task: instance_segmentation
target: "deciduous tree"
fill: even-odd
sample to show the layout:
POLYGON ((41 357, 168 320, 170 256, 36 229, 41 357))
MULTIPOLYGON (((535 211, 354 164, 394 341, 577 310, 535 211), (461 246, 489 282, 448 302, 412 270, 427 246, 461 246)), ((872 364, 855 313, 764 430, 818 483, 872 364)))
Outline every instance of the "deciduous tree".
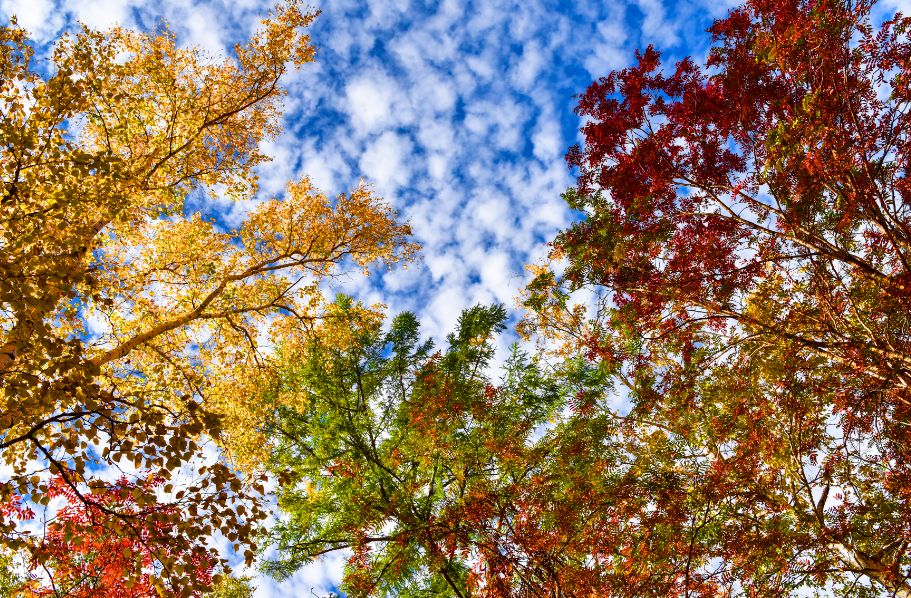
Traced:
MULTIPOLYGON (((416 249, 393 211, 365 185, 331 202, 305 179, 289 183, 284 197, 259 203, 236 230, 223 230, 188 208, 188 198, 207 209, 214 198, 251 199, 256 191, 255 166, 267 159, 258 146, 280 132, 282 76, 289 66, 299 67, 313 59, 314 49, 302 31, 315 16, 294 0, 277 7, 250 41, 235 47, 231 58, 211 57, 198 48, 182 48, 166 29, 146 33, 82 29, 57 41, 50 62, 36 64, 29 35, 15 24, 0 28, 0 351, 0 451, 9 476, 0 486, 3 501, 16 493, 44 506, 51 500, 49 479, 56 475, 88 512, 99 511, 120 523, 114 529, 141 540, 142 519, 135 511, 95 498, 115 490, 93 475, 96 466, 128 461, 124 471, 153 470, 166 481, 165 494, 177 509, 158 511, 175 525, 173 553, 186 556, 182 563, 159 560, 168 582, 195 590, 207 585, 190 559, 210 534, 220 531, 252 558, 251 530, 263 516, 247 481, 222 462, 197 469, 198 482, 187 488, 169 488, 171 472, 200 454, 200 439, 216 437, 236 468, 252 462, 259 414, 246 391, 272 367, 259 345, 310 329, 322 316, 319 281, 342 274, 342 262, 362 268, 411 259, 416 249)), ((23 534, 14 518, 2 517, 2 542, 13 550, 28 549, 40 564, 52 557, 45 541, 23 534)), ((137 484, 139 505, 156 505, 156 494, 137 484)))
POLYGON ((734 10, 710 29, 715 44, 704 66, 689 58, 664 70, 653 47, 637 54, 636 66, 601 77, 580 98, 577 113, 590 119, 584 126, 585 146, 570 149, 568 164, 579 169, 578 185, 564 196, 585 218, 555 238, 551 258, 565 261, 563 274, 545 264, 536 267, 524 301, 532 313, 523 328, 559 342, 564 355, 582 354, 629 390, 630 411, 611 410, 605 398, 596 396, 560 432, 574 443, 584 429, 590 439, 564 455, 562 472, 579 461, 605 473, 598 483, 565 474, 560 492, 576 492, 585 507, 560 525, 577 539, 550 554, 587 554, 589 583, 604 595, 793 595, 801 589, 909 596, 911 513, 908 502, 911 339, 909 335, 911 214, 909 207, 911 20, 900 15, 873 28, 870 2, 754 0, 734 10))

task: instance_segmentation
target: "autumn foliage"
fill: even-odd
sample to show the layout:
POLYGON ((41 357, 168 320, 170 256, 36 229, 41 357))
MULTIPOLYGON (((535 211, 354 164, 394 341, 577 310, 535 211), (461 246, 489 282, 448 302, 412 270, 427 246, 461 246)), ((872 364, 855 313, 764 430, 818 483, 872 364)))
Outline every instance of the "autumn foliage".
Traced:
MULTIPOLYGON (((585 442, 565 443, 559 487, 585 506, 554 529, 572 532, 546 552, 573 565, 552 575, 559 587, 576 576, 603 595, 715 596, 719 595, 782 596, 822 588, 851 595, 910 595, 908 544, 911 539, 909 414, 911 213, 909 207, 911 20, 899 15, 876 27, 870 22, 871 2, 759 0, 745 3, 709 29, 715 44, 704 66, 690 59, 665 68, 653 47, 637 54, 635 66, 600 78, 579 98, 578 114, 587 117, 584 146, 572 148, 566 159, 579 173, 578 186, 564 197, 586 217, 556 237, 551 257, 566 264, 562 276, 545 264, 537 266, 524 303, 533 311, 523 330, 556 339, 563 355, 582 354, 629 393, 631 411, 614 412, 597 397, 560 431, 567 440, 584 431, 585 442), (600 472, 598 478, 576 479, 569 473, 586 463, 600 472)), ((541 545, 517 536, 511 540, 531 556, 541 545)), ((538 501, 555 500, 559 493, 547 492, 538 501)))
MULTIPOLYGON (((530 433, 546 421, 561 400, 561 387, 542 373, 537 362, 515 349, 508 359, 500 382, 490 380, 488 367, 494 356, 492 341, 505 329, 506 311, 501 305, 477 306, 464 311, 442 350, 434 351, 432 340, 420 341, 418 320, 408 312, 396 316, 385 333, 376 318, 366 318, 349 298, 340 297, 337 306, 344 318, 327 324, 336 334, 320 334, 320 339, 345 336, 344 343, 310 342, 285 355, 287 365, 266 398, 290 395, 274 413, 273 455, 267 466, 285 482, 278 492, 278 502, 285 516, 270 531, 265 543, 277 548, 277 557, 265 562, 265 571, 282 580, 316 559, 347 552, 342 589, 350 596, 428 595, 458 598, 489 594, 501 572, 496 533, 517 520, 510 502, 516 488, 529 481, 542 450, 530 433)), ((525 586, 531 592, 535 580, 525 586)))
MULTIPOLYGON (((216 560, 207 550, 199 546, 192 547, 175 533, 175 522, 167 516, 178 512, 174 506, 145 503, 142 498, 164 485, 162 476, 149 475, 137 484, 123 477, 101 493, 83 496, 60 476, 49 483, 46 495, 53 499, 63 499, 64 503, 57 511, 42 540, 43 548, 27 561, 28 573, 22 581, 21 595, 37 598, 64 596, 75 598, 146 598, 200 596, 200 592, 179 586, 170 586, 157 578, 163 563, 174 563, 182 550, 190 552, 188 560, 194 567, 193 578, 202 584, 211 585, 213 568, 216 560)), ((35 514, 15 499, 0 508, 22 520, 32 520, 35 514)))
POLYGON ((911 19, 899 15, 875 26, 869 0, 751 0, 714 23, 708 60, 664 65, 654 47, 636 53, 634 66, 605 75, 578 98, 585 142, 566 155, 579 181, 563 198, 584 217, 553 239, 550 261, 534 266, 522 299, 529 312, 519 331, 543 344, 532 358, 514 348, 497 377, 490 367, 507 312, 499 304, 466 310, 440 350, 420 337, 416 316, 402 313, 385 326, 382 313, 343 295, 326 304, 320 286, 351 264, 364 271, 414 259, 409 226, 365 184, 331 200, 304 178, 289 183, 283 196, 259 202, 233 231, 186 207, 211 204, 216 190, 234 200, 255 198, 259 143, 279 133, 281 74, 312 60, 315 51, 301 31, 315 17, 293 2, 278 7, 233 59, 211 60, 196 49, 181 49, 169 32, 83 31, 56 44, 51 72, 35 70, 28 35, 14 24, 0 30, 0 244, 1 455, 11 476, 0 484, 3 546, 26 556, 32 595, 112 596, 197 595, 211 587, 224 560, 205 546, 220 531, 250 563, 259 549, 267 573, 282 580, 318 558, 345 553, 344 591, 353 596, 555 597, 779 597, 814 594, 911 597, 911 174, 911 19), (281 520, 265 530, 260 466, 277 479, 281 520), (37 505, 65 502, 40 535, 24 533, 37 505), (127 473, 113 484, 92 476, 125 460, 127 473), (211 440, 222 461, 189 467, 211 440), (176 471, 192 471, 193 481, 178 489, 176 471))
MULTIPOLYGON (((225 59, 181 46, 166 28, 151 32, 81 29, 58 40, 47 63, 35 62, 31 38, 14 22, 0 29, 0 352, 0 448, 6 476, 0 484, 0 499, 7 502, 17 495, 44 507, 67 486, 83 515, 66 519, 68 534, 128 548, 154 534, 159 517, 167 519, 175 550, 135 551, 138 564, 154 559, 154 581, 195 593, 210 585, 197 548, 220 532, 251 562, 256 546, 252 534, 263 519, 261 477, 239 473, 254 468, 261 416, 248 391, 274 368, 274 359, 262 349, 261 333, 275 341, 307 334, 323 316, 320 282, 344 274, 343 265, 365 270, 414 258, 408 225, 366 184, 330 200, 304 177, 289 183, 283 196, 258 202, 234 231, 217 225, 207 217, 218 201, 256 198, 256 166, 269 159, 258 148, 280 132, 283 73, 312 61, 316 52, 304 30, 316 16, 295 0, 277 6, 250 40, 225 59), (155 471, 155 480, 178 484, 172 472, 192 468, 193 485, 169 489, 162 495, 130 471, 155 471), (116 501, 126 482, 113 485, 96 476, 99 467, 119 466, 130 480, 132 500, 116 501), (203 466, 202 446, 211 441, 225 460, 203 466), (99 529, 98 508, 107 518, 99 529)), ((9 550, 27 552, 41 564, 75 545, 24 533, 17 519, 3 512, 0 540, 9 550)), ((142 585, 141 568, 123 569, 142 585)), ((87 556, 80 562, 108 566, 87 556)))

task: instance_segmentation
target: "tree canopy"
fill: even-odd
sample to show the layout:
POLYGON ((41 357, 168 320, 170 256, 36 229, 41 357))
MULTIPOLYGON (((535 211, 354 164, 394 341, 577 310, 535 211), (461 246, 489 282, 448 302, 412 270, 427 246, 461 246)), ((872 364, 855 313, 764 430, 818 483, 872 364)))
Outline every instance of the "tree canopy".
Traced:
MULTIPOLYGON (((364 269, 413 259, 417 246, 409 241, 410 229, 366 184, 331 201, 304 178, 288 183, 284 196, 258 203, 236 230, 225 230, 188 208, 220 198, 252 199, 256 191, 255 167, 267 159, 258 146, 281 131, 282 74, 312 61, 316 51, 303 31, 317 15, 294 0, 277 6, 253 37, 224 59, 180 46, 166 27, 146 34, 118 28, 100 32, 85 27, 58 40, 48 63, 34 59, 31 39, 15 22, 0 28, 0 140, 0 384, 3 390, 0 442, 4 466, 13 474, 0 484, 2 502, 21 497, 43 506, 50 502, 53 478, 88 511, 106 515, 105 532, 146 542, 141 508, 167 503, 154 512, 174 526, 167 555, 148 547, 157 562, 155 585, 169 584, 195 591, 210 585, 193 561, 213 533, 220 531, 252 560, 252 532, 265 515, 257 498, 258 478, 237 475, 253 459, 259 414, 247 391, 273 367, 261 336, 275 341, 309 332, 322 317, 320 281, 343 274, 347 264, 364 269), (127 476, 151 470, 165 485, 133 485, 136 509, 101 499, 117 489, 97 472, 122 461, 127 476), (215 438, 229 461, 195 467, 195 483, 186 488, 172 486, 172 473, 200 456, 204 439, 215 438)), ((44 539, 25 533, 16 519, 3 512, 0 541, 12 550, 26 550, 43 566, 56 557, 44 539)), ((93 536, 92 525, 74 518, 72 534, 93 536)))
MULTIPOLYGON (((502 305, 466 309, 441 350, 421 338, 418 318, 407 311, 386 322, 382 310, 342 294, 325 303, 320 284, 353 268, 409 262, 417 251, 407 224, 365 184, 331 201, 304 178, 289 183, 284 196, 259 203, 236 230, 225 230, 187 208, 222 193, 233 200, 254 197, 260 142, 279 133, 281 74, 313 59, 314 49, 302 31, 315 17, 293 2, 279 6, 252 40, 222 61, 178 46, 171 33, 83 30, 58 42, 49 67, 35 68, 28 35, 14 24, 0 30, 2 198, 0 202, 0 381, 4 394, 0 448, 13 476, 0 485, 1 543, 72 595, 195 595, 217 586, 224 597, 251 594, 245 580, 220 579, 224 562, 206 544, 218 532, 275 578, 286 579, 308 563, 339 553, 346 561, 341 589, 350 596, 564 597, 911 596, 911 436, 911 219, 909 173, 911 158, 911 19, 899 15, 873 27, 871 0, 749 0, 709 28, 714 45, 704 64, 690 58, 666 67, 652 46, 636 54, 636 64, 598 79, 578 98, 584 144, 570 148, 566 161, 580 176, 563 198, 582 218, 555 237, 548 261, 534 266, 521 300, 529 312, 518 331, 542 344, 532 357, 515 348, 497 370, 493 346, 509 320, 502 305), (195 469, 189 487, 177 487, 174 471, 188 467, 207 438, 216 441, 221 460, 195 469), (39 538, 24 531, 36 505, 56 498, 68 502, 39 538), (263 473, 278 480, 279 518, 267 528, 261 501, 263 473), (113 481, 99 472, 125 459, 124 475, 113 481)), ((34 595, 53 595, 34 578, 18 579, 1 552, 0 590, 28 583, 34 595)))
MULTIPOLYGON (((735 9, 709 29, 715 44, 704 66, 689 58, 664 70, 653 47, 637 54, 637 65, 599 78, 579 99, 585 145, 570 149, 566 161, 579 172, 578 184, 564 198, 585 217, 554 239, 551 257, 566 264, 561 274, 546 264, 537 265, 524 302, 533 312, 523 329, 558 341, 564 354, 583 354, 628 389, 631 411, 611 416, 628 457, 610 466, 617 480, 591 499, 604 510, 582 526, 603 525, 592 568, 604 574, 604 595, 794 595, 800 591, 833 591, 847 595, 910 595, 908 543, 911 538, 909 496, 908 382, 911 342, 908 334, 911 214, 909 207, 909 19, 900 15, 876 27, 870 22, 871 2, 754 0, 735 9)), ((597 455, 598 442, 583 448, 597 455)))
POLYGON ((327 320, 315 339, 284 353, 286 367, 272 385, 268 398, 276 407, 270 428, 274 438, 268 469, 285 480, 277 495, 284 517, 271 529, 265 546, 276 546, 279 557, 264 563, 265 571, 281 579, 313 560, 337 551, 347 551, 344 590, 350 596, 451 596, 466 598, 491 581, 485 571, 495 571, 501 562, 496 543, 488 539, 517 514, 504 509, 513 488, 521 484, 542 456, 533 432, 550 418, 562 400, 561 387, 543 375, 537 363, 513 348, 499 385, 490 381, 488 364, 494 356, 492 341, 505 327, 506 312, 502 305, 476 306, 463 312, 445 350, 433 352, 433 341, 420 342, 417 318, 407 311, 395 317, 385 333, 378 318, 366 316, 350 298, 340 295, 334 307, 343 317, 327 320))

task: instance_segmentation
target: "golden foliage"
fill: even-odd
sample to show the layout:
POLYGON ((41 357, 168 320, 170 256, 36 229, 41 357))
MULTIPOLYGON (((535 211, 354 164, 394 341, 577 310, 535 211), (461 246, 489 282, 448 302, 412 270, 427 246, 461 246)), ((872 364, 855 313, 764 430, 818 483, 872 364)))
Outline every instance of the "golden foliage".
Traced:
MULTIPOLYGON (((331 201, 305 178, 288 184, 284 196, 259 203, 236 230, 225 231, 184 207, 189 195, 206 200, 216 193, 233 200, 252 199, 257 189, 255 166, 268 159, 258 147, 281 132, 281 74, 313 60, 316 51, 302 31, 317 16, 292 0, 276 8, 250 42, 235 47, 236 58, 212 57, 198 48, 182 48, 166 27, 151 33, 83 29, 58 41, 53 54, 51 75, 33 68, 29 35, 15 24, 0 29, 0 221, 0 324, 3 336, 0 352, 2 455, 14 474, 0 486, 0 501, 15 492, 42 500, 43 475, 60 472, 75 484, 87 481, 86 463, 127 457, 134 465, 166 472, 185 463, 197 448, 192 439, 204 432, 240 446, 255 444, 257 407, 249 404, 249 391, 272 365, 260 348, 310 334, 323 314, 320 283, 355 267, 366 273, 372 265, 414 260, 418 246, 409 241, 410 227, 365 183, 331 201)), ((208 507, 214 526, 230 523, 245 543, 260 511, 232 511, 214 488, 239 487, 225 470, 213 481, 208 507)), ((24 544, 13 520, 3 520, 4 542, 17 549, 24 544)), ((186 532, 192 540, 205 534, 191 517, 186 532)))

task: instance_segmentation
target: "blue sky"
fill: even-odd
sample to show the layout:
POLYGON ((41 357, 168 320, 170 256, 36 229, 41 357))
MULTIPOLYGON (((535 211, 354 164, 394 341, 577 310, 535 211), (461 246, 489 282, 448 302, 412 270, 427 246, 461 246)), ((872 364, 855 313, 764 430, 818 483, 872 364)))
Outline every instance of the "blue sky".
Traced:
MULTIPOLYGON (((378 276, 353 275, 342 290, 370 303, 383 302, 394 312, 409 308, 420 316, 425 332, 439 339, 449 331, 461 310, 475 303, 501 301, 512 307, 523 278, 523 265, 544 256, 546 242, 574 218, 560 200, 560 193, 574 181, 562 158, 568 146, 580 140, 572 95, 583 91, 594 78, 631 64, 634 50, 652 44, 663 51, 666 65, 687 55, 704 58, 710 40, 703 30, 732 6, 729 0, 597 2, 500 1, 326 0, 310 34, 320 49, 315 63, 287 78, 285 134, 265 149, 275 160, 259 169, 263 195, 280 193, 286 181, 308 173, 316 185, 332 196, 353 187, 363 176, 410 221, 417 239, 425 246, 419 266, 378 276)), ((165 18, 182 43, 218 52, 246 38, 269 8, 271 1, 199 2, 179 0, 0 0, 3 17, 15 14, 40 42, 49 43, 78 20, 101 29, 116 22, 126 27, 149 28, 165 18)), ((325 594, 340 575, 340 561, 312 566, 281 586, 262 581, 257 597, 325 594)), ((215 201, 211 205, 225 223, 239 222, 247 206, 215 201)))

